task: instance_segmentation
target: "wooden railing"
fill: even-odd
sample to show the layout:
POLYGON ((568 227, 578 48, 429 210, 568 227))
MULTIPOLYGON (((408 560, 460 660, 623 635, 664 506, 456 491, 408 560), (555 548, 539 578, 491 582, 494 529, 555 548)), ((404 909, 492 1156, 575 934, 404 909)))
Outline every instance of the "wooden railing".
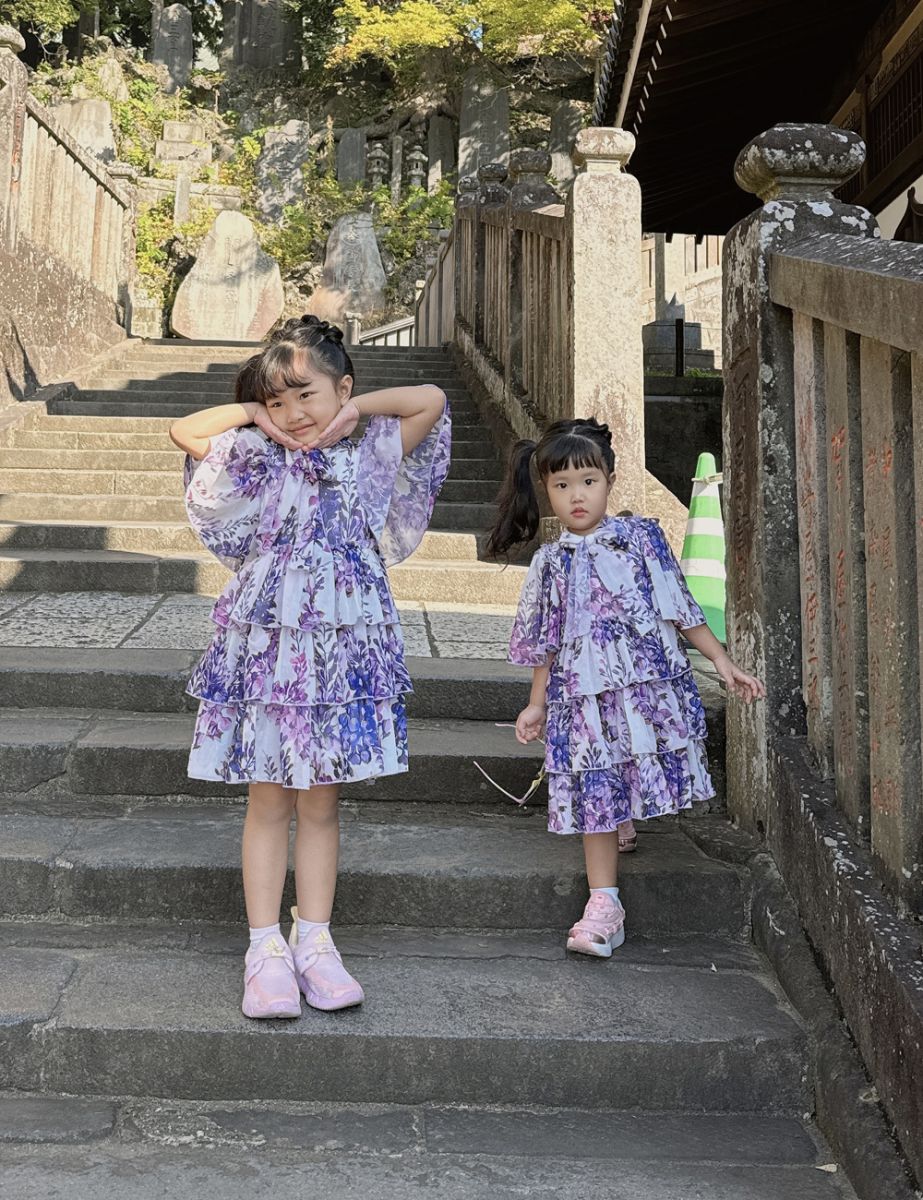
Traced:
POLYGON ((442 242, 435 262, 429 270, 415 307, 414 326, 414 343, 419 346, 441 346, 451 341, 454 330, 456 301, 455 288, 455 243, 460 231, 457 225, 442 236, 442 242))
POLYGON ((773 255, 770 266, 771 301, 791 311, 802 641, 802 674, 809 740, 820 768, 835 779, 837 803, 885 869, 895 892, 912 902, 921 895, 920 862, 923 852, 923 805, 921 801, 921 670, 923 591, 923 247, 838 234, 822 234, 773 255))

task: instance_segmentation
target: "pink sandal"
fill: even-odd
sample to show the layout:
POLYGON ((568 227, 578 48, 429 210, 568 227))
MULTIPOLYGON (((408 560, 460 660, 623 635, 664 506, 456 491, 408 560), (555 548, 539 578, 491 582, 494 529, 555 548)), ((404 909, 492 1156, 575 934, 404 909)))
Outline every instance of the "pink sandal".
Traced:
POLYGON ((625 854, 635 852, 638 844, 638 835, 631 820, 623 823, 617 827, 619 854, 625 854))
POLYGON ((248 949, 245 959, 244 995, 242 1005, 244 1015, 251 1018, 293 1018, 301 1015, 301 1000, 292 953, 281 936, 274 934, 264 938, 256 947, 248 949))
POLYGON ((566 944, 568 950, 604 958, 611 957, 613 949, 619 948, 625 942, 625 913, 621 904, 604 893, 592 893, 581 918, 570 930, 566 944))

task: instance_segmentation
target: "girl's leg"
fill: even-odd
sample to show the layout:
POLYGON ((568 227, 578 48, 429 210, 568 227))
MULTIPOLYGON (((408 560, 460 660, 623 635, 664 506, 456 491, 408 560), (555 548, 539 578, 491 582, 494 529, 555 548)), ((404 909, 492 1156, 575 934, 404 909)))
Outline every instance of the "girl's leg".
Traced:
POLYGON ((295 844, 295 870, 296 890, 299 918, 314 923, 329 923, 336 885, 339 851, 339 785, 325 785, 298 792, 296 806, 297 820, 295 844))
POLYGON ((244 826, 242 856, 244 890, 248 921, 251 928, 262 928, 275 925, 279 922, 281 903, 288 863, 289 833, 295 805, 295 792, 275 784, 259 783, 250 785, 248 807, 244 826))
POLYGON ((617 831, 606 833, 584 834, 583 839, 588 882, 591 890, 617 887, 617 881, 619 846, 619 835, 617 831))
POLYGON ((297 925, 293 931, 294 959, 299 984, 308 1004, 326 1011, 344 1008, 360 1003, 364 999, 362 988, 345 968, 330 934, 329 925, 336 885, 339 850, 339 786, 326 785, 299 792, 296 805, 297 821, 295 848, 295 866, 297 903, 297 925))

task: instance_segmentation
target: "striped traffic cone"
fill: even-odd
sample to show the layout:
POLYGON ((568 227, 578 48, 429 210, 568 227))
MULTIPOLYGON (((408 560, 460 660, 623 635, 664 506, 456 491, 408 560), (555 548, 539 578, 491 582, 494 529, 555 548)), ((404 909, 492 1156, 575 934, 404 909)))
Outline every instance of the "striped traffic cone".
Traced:
POLYGON ((723 477, 717 473, 714 455, 702 452, 699 457, 694 480, 687 527, 682 551, 681 566, 691 592, 703 611, 710 629, 722 643, 726 642, 725 608, 726 596, 725 541, 718 486, 723 477))

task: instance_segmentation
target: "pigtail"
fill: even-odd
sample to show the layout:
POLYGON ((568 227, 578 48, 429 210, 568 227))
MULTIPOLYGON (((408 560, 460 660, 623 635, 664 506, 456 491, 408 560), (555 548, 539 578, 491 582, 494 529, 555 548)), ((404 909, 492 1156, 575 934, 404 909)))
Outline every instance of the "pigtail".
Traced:
POLYGON ((537 533, 540 517, 538 498, 532 477, 531 465, 536 449, 536 442, 521 439, 512 449, 506 477, 497 500, 499 513, 487 543, 487 551, 491 556, 498 557, 507 553, 512 546, 530 541, 537 533))

